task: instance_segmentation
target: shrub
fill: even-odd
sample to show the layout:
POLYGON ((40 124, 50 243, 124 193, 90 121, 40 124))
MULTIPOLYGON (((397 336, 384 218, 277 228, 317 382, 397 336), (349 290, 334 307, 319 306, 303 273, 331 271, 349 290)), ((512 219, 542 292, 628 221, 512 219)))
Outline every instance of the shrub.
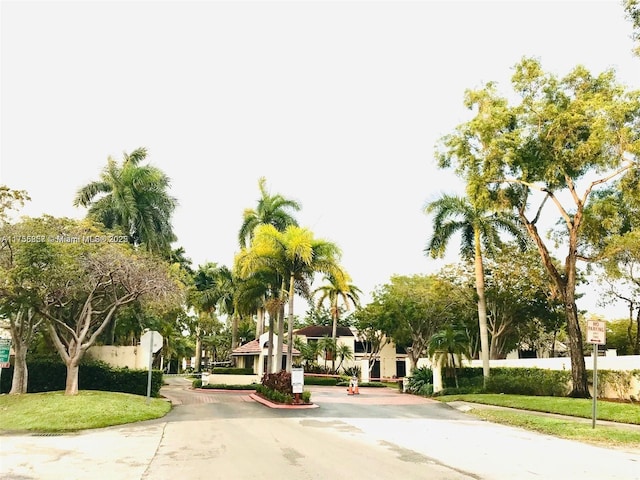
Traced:
MULTIPOLYGON (((80 364, 78 378, 80 390, 96 390, 128 393, 142 395, 147 395, 148 371, 113 367, 104 362, 87 360, 80 364)), ((27 360, 29 371, 27 393, 33 393, 64 390, 66 385, 66 367, 59 358, 51 357, 32 357, 27 360)), ((151 395, 155 397, 159 396, 159 391, 162 384, 163 371, 153 370, 152 375, 151 395)), ((13 367, 4 370, 2 377, 2 392, 9 392, 13 371, 13 367)))
POLYGON ((254 373, 251 368, 245 368, 223 367, 215 367, 212 372, 214 374, 218 374, 241 375, 253 375, 254 373))
POLYGON ((355 365, 357 366, 353 366, 346 368, 343 369, 344 375, 345 375, 350 378, 353 377, 361 378, 361 370, 360 366, 355 365))
POLYGON ((334 386, 338 383, 338 379, 334 377, 321 377, 307 376, 305 375, 304 379, 304 383, 307 385, 333 386, 334 386))
POLYGON ((311 402, 311 392, 307 390, 304 390, 301 395, 303 403, 305 403, 307 404, 311 402))
POLYGON ((409 393, 420 394, 420 392, 425 385, 433 384, 433 371, 429 368, 425 367, 421 367, 413 370, 408 382, 407 390, 409 393))
POLYGON ((202 388, 203 384, 202 380, 200 379, 194 379, 192 383, 192 388, 202 388))
POLYGON ((566 396, 569 391, 570 372, 566 371, 541 369, 539 368, 497 368, 491 370, 491 376, 487 379, 485 387, 486 391, 490 393, 499 393, 542 396, 566 396))
POLYGON ((262 381, 262 385, 269 389, 274 390, 283 394, 292 394, 291 375, 289 372, 281 371, 277 373, 268 373, 263 376, 262 381))
POLYGON ((208 384, 201 387, 204 389, 209 389, 230 390, 256 390, 257 384, 236 385, 218 384, 208 384))
MULTIPOLYGON (((266 398, 276 403, 291 404, 293 403, 293 395, 291 394, 281 392, 268 387, 264 385, 256 385, 256 392, 260 394, 266 398)), ((269 374, 272 375, 277 375, 275 374, 269 374)))

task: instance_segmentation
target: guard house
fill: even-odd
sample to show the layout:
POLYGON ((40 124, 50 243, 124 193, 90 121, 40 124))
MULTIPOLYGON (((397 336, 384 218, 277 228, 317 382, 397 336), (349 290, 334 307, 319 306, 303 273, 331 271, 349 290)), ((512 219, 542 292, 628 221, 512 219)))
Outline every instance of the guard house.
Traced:
MULTIPOLYGON (((260 379, 266 371, 268 352, 268 332, 265 332, 257 339, 240 346, 233 350, 232 355, 236 360, 236 366, 240 368, 250 368, 260 379)), ((281 358, 280 369, 286 369, 286 357, 288 350, 288 345, 283 343, 283 348, 280 356, 281 358)), ((273 338, 274 346, 273 350, 274 364, 277 364, 277 345, 278 337, 274 333, 273 338)), ((300 356, 300 352, 296 349, 292 347, 292 357, 300 356)))

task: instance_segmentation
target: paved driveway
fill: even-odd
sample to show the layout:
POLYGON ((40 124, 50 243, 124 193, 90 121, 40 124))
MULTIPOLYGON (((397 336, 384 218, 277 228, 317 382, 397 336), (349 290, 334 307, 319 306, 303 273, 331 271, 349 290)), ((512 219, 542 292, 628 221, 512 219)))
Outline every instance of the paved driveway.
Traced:
POLYGON ((439 402, 381 389, 362 389, 359 396, 350 396, 341 388, 311 387, 313 400, 320 408, 303 410, 270 409, 251 400, 247 392, 189 391, 187 381, 175 380, 180 383, 168 386, 162 390, 177 405, 164 419, 55 437, 27 436, 0 436, 1 478, 12 479, 225 479, 229 480, 294 478, 299 479, 466 479, 526 479, 640 480, 640 454, 599 448, 476 420, 439 402))

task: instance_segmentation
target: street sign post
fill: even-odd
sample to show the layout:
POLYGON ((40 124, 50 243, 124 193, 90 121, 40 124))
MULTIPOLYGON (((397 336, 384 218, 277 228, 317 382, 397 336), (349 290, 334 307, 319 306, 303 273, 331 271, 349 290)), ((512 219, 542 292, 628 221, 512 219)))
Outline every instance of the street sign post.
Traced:
POLYGON ((158 332, 149 330, 142 335, 141 338, 140 345, 143 350, 147 350, 149 355, 148 370, 147 395, 146 404, 150 403, 152 373, 153 354, 161 349, 163 345, 163 336, 158 332))
MULTIPOLYGON (((11 343, 11 339, 0 338, 0 381, 1 377, 2 369, 11 367, 9 362, 10 356, 11 343)), ((1 389, 0 392, 1 394, 1 389)))
POLYGON ((592 415, 592 428, 595 428, 597 413, 597 397, 598 387, 597 368, 598 346, 606 344, 606 325, 605 321, 589 320, 587 322, 587 343, 593 344, 593 392, 592 415))

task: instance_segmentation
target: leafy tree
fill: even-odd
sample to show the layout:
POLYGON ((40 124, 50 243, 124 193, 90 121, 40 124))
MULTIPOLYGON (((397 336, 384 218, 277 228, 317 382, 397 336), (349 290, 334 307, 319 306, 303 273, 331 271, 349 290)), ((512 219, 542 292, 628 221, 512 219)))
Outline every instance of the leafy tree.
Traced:
POLYGON ((499 232, 508 232, 519 240, 523 237, 516 218, 511 214, 501 211, 491 211, 480 204, 461 197, 445 195, 425 206, 426 213, 434 213, 434 232, 424 251, 434 257, 443 256, 451 237, 456 233, 461 233, 461 256, 466 259, 473 259, 475 267, 475 282, 477 295, 478 317, 481 345, 481 350, 484 378, 490 375, 489 362, 490 349, 487 324, 487 309, 485 293, 485 278, 483 260, 483 250, 493 252, 496 247, 502 244, 499 232))
POLYGON ((14 296, 16 286, 12 282, 11 277, 14 277, 16 265, 14 255, 22 237, 30 236, 33 232, 9 224, 8 217, 8 211, 17 210, 24 205, 24 202, 30 200, 26 191, 11 189, 4 185, 0 185, 0 317, 8 318, 8 325, 15 354, 14 361, 14 372, 10 394, 16 394, 27 393, 28 367, 26 360, 27 351, 42 320, 36 317, 35 311, 26 299, 14 296))
POLYGON ((139 301, 154 302, 159 313, 167 306, 179 305, 181 298, 180 288, 168 266, 146 253, 133 251, 129 245, 95 241, 108 237, 95 226, 86 221, 42 217, 30 220, 34 232, 38 233, 47 240, 21 243, 15 255, 16 268, 10 282, 14 285, 13 296, 17 299, 25 299, 46 322, 46 329, 55 348, 67 366, 66 394, 73 395, 78 392, 78 366, 86 351, 93 345, 112 319, 117 310, 128 304, 139 301))
POLYGON ((258 183, 261 196, 255 209, 249 208, 244 210, 243 217, 243 221, 238 235, 239 243, 242 248, 249 246, 253 237, 255 228, 260 225, 272 225, 279 231, 283 231, 289 226, 297 226, 298 224, 291 211, 296 212, 300 210, 301 206, 298 202, 286 198, 279 194, 271 195, 266 188, 266 177, 261 177, 258 183))
POLYGON ((392 323, 385 311, 381 300, 374 293, 374 297, 373 301, 363 307, 357 309, 354 314, 355 324, 358 334, 358 339, 365 345, 365 356, 368 362, 368 368, 370 374, 375 364, 375 361, 383 347, 390 342, 390 338, 385 332, 392 331, 392 323))
POLYGON ((89 207, 88 215, 110 229, 118 227, 128 235, 130 242, 134 245, 143 245, 151 252, 160 253, 166 256, 170 255, 170 244, 176 240, 171 223, 171 216, 177 205, 177 200, 168 194, 170 180, 159 168, 149 165, 140 165, 147 157, 147 149, 139 148, 129 154, 125 153, 123 160, 119 165, 113 158, 109 157, 99 179, 88 184, 79 189, 74 200, 74 206, 89 207))
POLYGON ((390 282, 382 286, 374 294, 374 299, 379 303, 386 318, 382 323, 385 327, 387 334, 398 344, 411 344, 407 351, 411 364, 411 369, 416 368, 417 361, 423 354, 432 335, 451 319, 455 311, 455 294, 452 290, 452 285, 436 275, 415 275, 411 276, 392 276, 390 282))
POLYGON ((637 44, 634 48, 635 55, 640 56, 640 3, 636 0, 624 0, 623 4, 627 18, 631 21, 633 29, 632 38, 637 44))
POLYGON ((520 102, 512 107, 505 98, 497 95, 493 84, 466 94, 466 105, 477 112, 475 117, 444 139, 445 150, 440 159, 440 166, 445 168, 455 163, 457 171, 467 179, 469 194, 503 205, 508 204, 513 208, 536 247, 551 279, 555 294, 562 299, 567 317, 567 332, 571 356, 573 389, 570 395, 576 397, 589 397, 582 338, 576 305, 577 261, 587 258, 579 249, 580 232, 583 228, 584 210, 593 191, 625 173, 637 169, 637 154, 640 147, 640 132, 637 127, 640 110, 640 94, 627 90, 616 82, 612 70, 595 76, 580 66, 562 78, 544 72, 539 61, 524 58, 516 67, 511 81, 520 102), (549 204, 554 207, 561 221, 559 228, 564 230, 566 253, 563 267, 559 268, 553 260, 548 242, 539 229, 544 207, 549 204))

